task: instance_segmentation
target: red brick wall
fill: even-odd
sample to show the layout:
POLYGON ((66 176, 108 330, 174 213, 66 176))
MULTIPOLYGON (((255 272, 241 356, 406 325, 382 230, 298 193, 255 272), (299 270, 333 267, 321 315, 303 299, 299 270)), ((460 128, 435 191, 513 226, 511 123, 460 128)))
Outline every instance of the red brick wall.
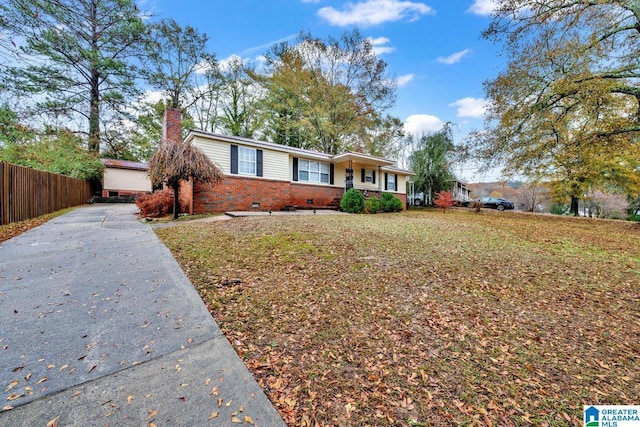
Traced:
POLYGON ((164 140, 168 140, 176 142, 182 142, 181 133, 181 110, 179 109, 167 108, 164 113, 162 129, 163 132, 162 137, 164 140))
MULTIPOLYGON (((281 210, 289 206, 296 206, 300 208, 334 207, 345 192, 342 188, 278 181, 259 178, 250 178, 235 176, 226 176, 221 183, 213 185, 196 182, 193 186, 193 214, 233 211, 256 211, 281 210), (258 203, 259 207, 253 207, 253 203, 258 203), (313 203, 307 203, 310 199, 313 203)), ((402 202, 406 209, 406 195, 394 193, 402 202)), ((370 195, 380 196, 380 192, 368 191, 370 195)))
POLYGON ((291 183, 290 201, 289 205, 292 205, 301 207, 310 206, 308 207, 331 206, 336 204, 336 198, 339 206, 339 200, 344 193, 344 189, 340 188, 303 184, 291 183))
POLYGON ((247 211, 256 210, 261 211, 274 210, 281 210, 288 206, 311 207, 320 207, 332 205, 336 198, 340 198, 344 192, 341 188, 296 184, 274 180, 227 176, 222 182, 213 186, 209 184, 196 183, 193 188, 193 205, 195 214, 211 212, 238 211, 247 211), (307 204, 307 199, 312 199, 314 204, 307 204), (253 203, 259 203, 259 207, 253 207, 253 203))

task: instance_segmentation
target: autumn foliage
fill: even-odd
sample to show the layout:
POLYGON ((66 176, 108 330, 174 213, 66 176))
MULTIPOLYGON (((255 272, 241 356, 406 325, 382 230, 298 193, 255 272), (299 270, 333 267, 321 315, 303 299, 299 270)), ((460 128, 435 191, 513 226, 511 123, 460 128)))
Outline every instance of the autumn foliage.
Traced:
POLYGON ((452 193, 447 191, 442 191, 438 192, 434 201, 435 206, 444 210, 448 209, 454 206, 454 203, 452 193))
MULTIPOLYGON (((158 217, 171 214, 173 212, 174 202, 174 191, 168 188, 163 190, 157 191, 151 194, 147 194, 140 196, 136 199, 136 204, 140 210, 140 216, 145 217, 158 217)), ((180 201, 180 210, 183 212, 188 212, 188 203, 182 199, 180 201)))

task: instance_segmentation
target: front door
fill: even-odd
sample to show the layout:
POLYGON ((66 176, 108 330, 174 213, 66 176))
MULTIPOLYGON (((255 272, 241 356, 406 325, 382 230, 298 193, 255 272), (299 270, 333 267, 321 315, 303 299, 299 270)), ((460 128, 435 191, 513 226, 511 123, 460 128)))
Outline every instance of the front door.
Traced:
POLYGON ((348 167, 345 171, 345 191, 347 191, 352 188, 354 187, 353 174, 353 169, 348 167))

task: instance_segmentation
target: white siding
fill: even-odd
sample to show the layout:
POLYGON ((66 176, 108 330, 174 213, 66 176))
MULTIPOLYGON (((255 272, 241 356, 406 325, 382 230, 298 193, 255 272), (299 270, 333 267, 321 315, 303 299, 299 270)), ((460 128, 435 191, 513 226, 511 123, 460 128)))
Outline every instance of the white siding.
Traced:
POLYGON ((193 140, 193 144, 204 152, 209 158, 211 160, 221 167, 225 174, 230 174, 230 144, 226 142, 223 142, 211 139, 207 139, 199 137, 195 137, 193 140))
POLYGON ((151 192, 152 190, 152 186, 147 171, 132 170, 112 168, 107 167, 104 171, 103 178, 103 187, 105 190, 118 191, 151 192))
POLYGON ((263 177, 265 178, 277 180, 290 181, 292 174, 292 168, 289 169, 290 160, 289 162, 290 157, 288 153, 272 151, 263 149, 263 177))
POLYGON ((239 143, 234 143, 199 137, 193 138, 193 144, 202 150, 209 158, 220 166, 227 175, 231 175, 231 145, 245 146, 249 148, 255 148, 262 149, 263 153, 263 174, 262 178, 268 179, 290 181, 289 164, 289 153, 281 152, 239 143))

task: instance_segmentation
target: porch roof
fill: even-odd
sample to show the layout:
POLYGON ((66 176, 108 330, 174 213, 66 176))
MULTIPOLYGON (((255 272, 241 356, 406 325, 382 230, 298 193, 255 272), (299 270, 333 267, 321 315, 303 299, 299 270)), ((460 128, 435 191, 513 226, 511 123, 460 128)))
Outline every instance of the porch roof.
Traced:
POLYGON ((360 153, 350 152, 346 152, 348 153, 338 154, 333 156, 332 159, 334 163, 341 163, 351 161, 360 164, 364 164, 380 166, 391 166, 395 164, 393 161, 386 159, 374 156, 364 154, 360 153))

